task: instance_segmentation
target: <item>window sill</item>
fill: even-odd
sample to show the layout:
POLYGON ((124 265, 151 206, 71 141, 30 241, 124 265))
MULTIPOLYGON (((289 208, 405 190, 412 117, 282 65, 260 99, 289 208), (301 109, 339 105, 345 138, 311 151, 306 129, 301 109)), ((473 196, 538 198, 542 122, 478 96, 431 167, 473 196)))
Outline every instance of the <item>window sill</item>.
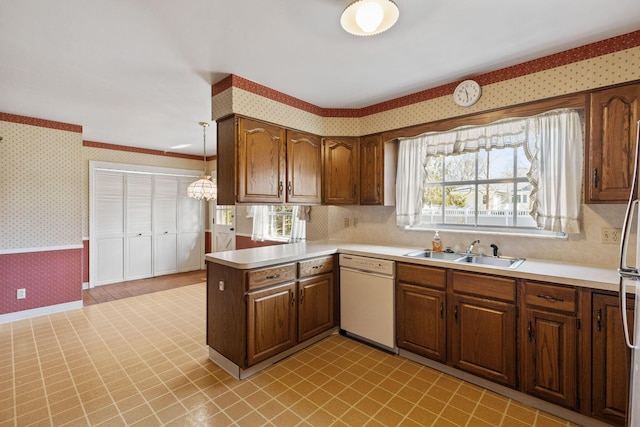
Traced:
POLYGON ((467 227, 463 226, 441 225, 429 225, 423 224, 421 225, 407 226, 401 227, 407 231, 431 231, 463 233, 464 234, 501 236, 552 239, 568 240, 568 233, 563 233, 551 232, 542 230, 532 229, 497 228, 485 227, 480 228, 471 226, 467 227))

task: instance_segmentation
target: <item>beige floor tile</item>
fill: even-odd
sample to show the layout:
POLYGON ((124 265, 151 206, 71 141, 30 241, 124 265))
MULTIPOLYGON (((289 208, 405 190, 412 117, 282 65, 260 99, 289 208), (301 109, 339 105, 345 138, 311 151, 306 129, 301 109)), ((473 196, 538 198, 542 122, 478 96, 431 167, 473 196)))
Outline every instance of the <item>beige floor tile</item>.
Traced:
POLYGON ((245 380, 238 381, 208 360, 205 339, 205 285, 198 284, 91 306, 78 310, 0 325, 0 427, 19 425, 118 426, 258 425, 291 426, 498 426, 533 425, 547 427, 571 425, 564 421, 414 362, 376 349, 340 335, 333 335, 245 380))

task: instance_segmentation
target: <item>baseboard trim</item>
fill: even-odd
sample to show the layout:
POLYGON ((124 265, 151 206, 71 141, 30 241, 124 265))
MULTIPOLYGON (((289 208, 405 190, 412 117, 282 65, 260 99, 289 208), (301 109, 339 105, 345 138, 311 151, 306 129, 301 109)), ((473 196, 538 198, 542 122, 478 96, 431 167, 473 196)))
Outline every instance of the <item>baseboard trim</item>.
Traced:
POLYGON ((83 301, 81 300, 76 301, 32 309, 24 310, 8 314, 0 315, 0 324, 8 323, 16 321, 40 316, 78 309, 83 307, 83 301))

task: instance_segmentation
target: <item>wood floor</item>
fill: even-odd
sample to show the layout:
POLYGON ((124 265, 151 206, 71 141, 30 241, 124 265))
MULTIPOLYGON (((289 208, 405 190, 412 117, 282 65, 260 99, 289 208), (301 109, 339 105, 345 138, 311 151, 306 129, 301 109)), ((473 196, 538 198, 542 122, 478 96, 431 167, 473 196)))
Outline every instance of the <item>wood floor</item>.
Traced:
POLYGON ((166 290, 201 283, 206 281, 206 270, 199 270, 190 272, 159 276, 155 277, 99 286, 88 290, 83 290, 83 302, 85 306, 146 294, 159 291, 166 290))

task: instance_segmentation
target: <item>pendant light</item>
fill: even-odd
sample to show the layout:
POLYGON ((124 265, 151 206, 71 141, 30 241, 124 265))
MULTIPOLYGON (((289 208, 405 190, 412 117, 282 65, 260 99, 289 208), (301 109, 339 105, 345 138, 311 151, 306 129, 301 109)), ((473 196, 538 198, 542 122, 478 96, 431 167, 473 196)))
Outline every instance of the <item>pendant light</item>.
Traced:
POLYGON ((203 165, 203 175, 200 176, 198 180, 191 183, 187 189, 187 196, 199 200, 205 199, 207 201, 217 198, 217 189, 215 184, 210 180, 211 176, 207 175, 206 169, 206 129, 210 124, 207 122, 198 122, 203 128, 203 150, 204 154, 203 165))
POLYGON ((399 10, 396 4, 391 0, 355 0, 343 11, 340 22, 344 30, 354 35, 363 36, 368 36, 381 33, 389 29, 397 22, 399 15, 399 10))

